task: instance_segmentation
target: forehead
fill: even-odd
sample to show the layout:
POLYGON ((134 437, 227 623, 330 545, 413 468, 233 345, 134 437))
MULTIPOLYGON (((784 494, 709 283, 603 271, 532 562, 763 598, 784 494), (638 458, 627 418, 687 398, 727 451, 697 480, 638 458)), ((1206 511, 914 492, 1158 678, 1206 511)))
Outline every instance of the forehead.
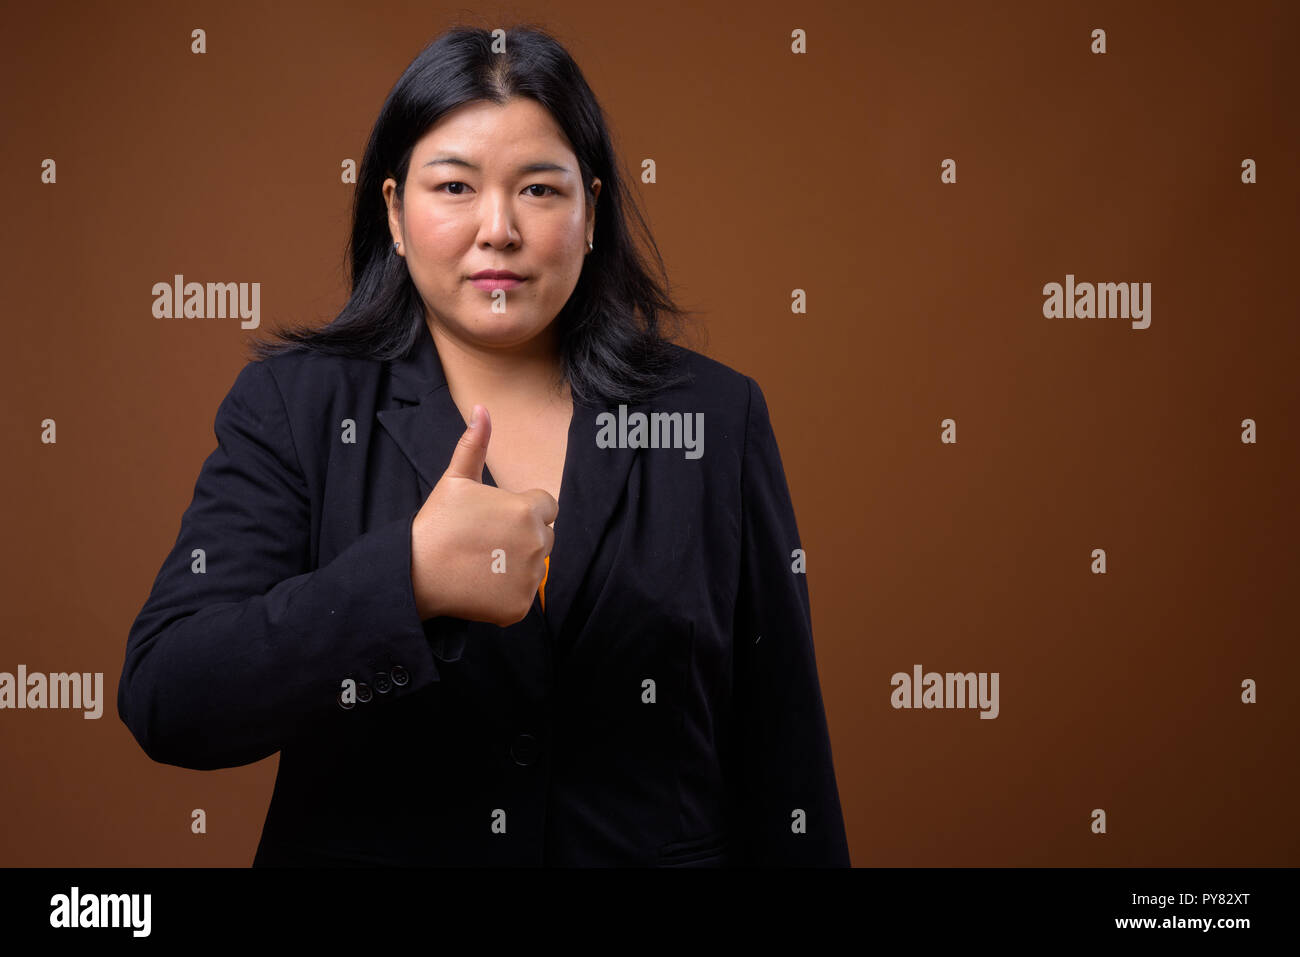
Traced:
POLYGON ((516 96, 503 105, 480 101, 465 104, 445 115, 420 138, 412 152, 412 165, 417 169, 434 156, 453 154, 482 167, 513 161, 525 153, 530 160, 574 160, 574 155, 562 130, 548 111, 533 99, 516 96))

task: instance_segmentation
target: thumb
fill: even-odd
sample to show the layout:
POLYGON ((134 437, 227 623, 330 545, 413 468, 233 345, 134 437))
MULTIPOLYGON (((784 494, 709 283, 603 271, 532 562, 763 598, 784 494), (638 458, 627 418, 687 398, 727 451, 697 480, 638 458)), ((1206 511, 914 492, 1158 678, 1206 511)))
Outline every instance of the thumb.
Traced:
POLYGON ((481 484, 491 430, 491 424, 486 408, 479 405, 474 405, 469 426, 457 443, 445 474, 467 479, 481 484))

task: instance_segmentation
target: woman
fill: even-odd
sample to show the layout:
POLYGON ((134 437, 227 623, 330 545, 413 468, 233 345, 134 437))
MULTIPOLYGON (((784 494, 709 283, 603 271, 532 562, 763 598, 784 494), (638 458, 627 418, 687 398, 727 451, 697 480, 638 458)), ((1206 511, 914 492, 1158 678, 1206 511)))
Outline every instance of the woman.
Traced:
POLYGON ((254 864, 574 865, 849 865, 848 853, 816 668, 797 527, 764 398, 754 380, 664 338, 661 320, 681 314, 641 263, 624 215, 631 208, 598 104, 569 55, 547 35, 519 27, 496 50, 489 32, 457 27, 436 40, 412 62, 386 100, 361 163, 351 240, 352 298, 324 330, 288 332, 243 369, 215 416, 218 447, 205 462, 175 545, 130 633, 119 693, 119 713, 150 758, 197 770, 248 764, 280 751, 279 775, 254 864))

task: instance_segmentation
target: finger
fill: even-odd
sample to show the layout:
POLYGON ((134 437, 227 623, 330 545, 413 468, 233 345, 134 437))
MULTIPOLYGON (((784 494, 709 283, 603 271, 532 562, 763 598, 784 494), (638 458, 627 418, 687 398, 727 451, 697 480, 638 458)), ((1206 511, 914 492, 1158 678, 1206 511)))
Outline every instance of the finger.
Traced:
POLYGON ((445 474, 467 479, 482 484, 483 474, 491 431, 491 421, 485 406, 474 405, 471 417, 471 423, 458 441, 445 474))
POLYGON ((528 500, 529 505, 544 524, 549 525, 555 521, 558 513, 558 501, 543 489, 529 489, 519 494, 528 500))

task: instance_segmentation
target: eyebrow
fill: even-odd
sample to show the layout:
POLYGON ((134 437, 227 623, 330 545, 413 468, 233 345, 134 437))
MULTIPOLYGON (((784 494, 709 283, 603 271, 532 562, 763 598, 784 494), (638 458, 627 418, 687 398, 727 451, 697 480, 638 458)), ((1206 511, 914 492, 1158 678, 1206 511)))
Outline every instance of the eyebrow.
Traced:
MULTIPOLYGON (((549 162, 539 161, 521 165, 515 172, 522 174, 526 173, 551 172, 570 173, 570 169, 564 166, 549 162)), ((479 172, 479 167, 458 156, 452 155, 435 157, 422 165, 426 167, 442 164, 448 164, 467 168, 479 172)))

